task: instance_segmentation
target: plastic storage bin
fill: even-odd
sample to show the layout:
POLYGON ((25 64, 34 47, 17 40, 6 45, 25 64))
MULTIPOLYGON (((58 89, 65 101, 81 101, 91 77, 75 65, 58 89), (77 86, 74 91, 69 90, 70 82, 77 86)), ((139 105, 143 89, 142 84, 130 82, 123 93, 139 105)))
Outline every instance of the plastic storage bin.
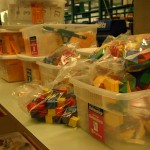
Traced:
POLYGON ((22 38, 22 33, 18 31, 14 31, 2 29, 0 31, 0 54, 11 55, 19 54, 20 53, 24 53, 25 50, 23 36, 22 38))
POLYGON ((57 76, 61 68, 60 66, 56 66, 49 64, 48 64, 41 62, 36 62, 39 67, 41 79, 42 84, 48 86, 46 85, 50 85, 51 82, 54 81, 54 80, 57 76))
POLYGON ((36 61, 39 61, 43 59, 43 57, 30 57, 22 54, 18 54, 20 55, 17 55, 18 59, 22 61, 23 65, 23 69, 24 77, 26 82, 39 81, 41 80, 40 74, 39 67, 36 63, 36 61))
MULTIPOLYGON (((79 124, 81 128, 90 133, 90 134, 109 146, 110 147, 115 150, 119 150, 123 148, 130 150, 148 150, 150 145, 149 143, 150 141, 150 109, 149 111, 150 105, 148 102, 150 102, 150 90, 136 92, 124 94, 116 93, 104 90, 105 89, 99 89, 90 85, 89 85, 87 76, 80 76, 82 77, 71 78, 70 81, 74 86, 74 91, 77 98, 77 105, 79 120, 80 118, 79 124), (109 99, 111 104, 116 104, 116 102, 121 103, 121 105, 126 107, 126 113, 122 111, 121 112, 115 111, 111 108, 107 107, 106 103, 109 99), (113 103, 112 98, 115 102, 113 103), (147 105, 145 104, 147 101, 147 105)), ((116 106, 117 109, 120 106, 116 106)))
POLYGON ((7 5, 5 14, 3 14, 2 19, 3 20, 2 23, 4 25, 15 25, 28 24, 32 24, 51 23, 64 23, 64 16, 65 0, 54 0, 56 1, 50 0, 11 0, 7 0, 7 5))
MULTIPOLYGON (((106 110, 119 114, 121 114, 125 115, 134 110, 130 108, 137 107, 140 109, 145 108, 149 109, 150 105, 148 105, 150 101, 150 90, 144 90, 136 92, 125 93, 121 93, 113 92, 103 89, 92 86, 88 81, 89 80, 87 76, 84 80, 84 78, 80 81, 76 80, 77 83, 82 85, 82 92, 80 92, 80 96, 82 99, 86 99, 88 101, 92 104, 105 109, 106 110)), ((74 82, 74 80, 72 79, 73 81, 71 82, 74 82)), ((81 89, 81 86, 80 87, 81 89)))
MULTIPOLYGON (((67 36, 68 41, 74 35, 71 33, 73 32, 75 33, 80 33, 90 31, 92 31, 94 40, 92 38, 93 43, 96 43, 96 33, 98 25, 83 25, 85 24, 79 25, 74 25, 66 24, 68 25, 60 24, 47 24, 43 25, 36 25, 28 27, 21 29, 21 33, 22 32, 25 44, 25 47, 26 55, 33 56, 43 56, 48 55, 53 52, 57 48, 61 45, 63 44, 63 39, 66 39, 67 36), (53 28, 62 29, 68 30, 72 32, 61 32, 61 34, 57 32, 45 30, 43 27, 45 26, 53 28)), ((90 37, 85 40, 85 44, 90 42, 87 41, 90 40, 91 40, 90 37)), ((74 42, 76 42, 75 40, 74 42)))
POLYGON ((8 82, 13 82, 24 81, 24 77, 23 70, 22 62, 20 60, 16 59, 18 58, 14 55, 10 56, 0 56, 0 77, 8 82))
POLYGON ((62 44, 62 41, 60 35, 54 32, 49 32, 43 29, 43 25, 34 25, 36 26, 27 27, 22 29, 21 32, 22 32, 25 45, 25 54, 29 56, 45 56, 50 54, 51 53, 62 44))

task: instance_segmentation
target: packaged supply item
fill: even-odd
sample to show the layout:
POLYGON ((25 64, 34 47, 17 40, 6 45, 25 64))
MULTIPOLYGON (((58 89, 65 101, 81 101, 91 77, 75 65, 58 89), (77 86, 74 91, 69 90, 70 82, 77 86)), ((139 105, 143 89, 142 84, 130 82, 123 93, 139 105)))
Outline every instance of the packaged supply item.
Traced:
POLYGON ((61 124, 65 124, 72 127, 77 127, 78 119, 77 115, 76 100, 74 96, 72 97, 71 95, 67 94, 65 90, 63 91, 58 89, 54 89, 48 94, 46 94, 46 96, 41 95, 41 96, 35 99, 27 105, 27 108, 31 115, 31 117, 36 119, 40 121, 43 121, 47 123, 61 124))
POLYGON ((19 54, 18 53, 17 58, 22 61, 23 66, 23 70, 24 76, 26 82, 36 81, 40 81, 41 78, 40 75, 39 67, 36 63, 36 61, 41 61, 45 58, 43 57, 36 57, 28 56, 23 54, 19 54))
POLYGON ((83 129, 91 134, 91 135, 107 145, 111 148, 116 150, 120 150, 122 147, 126 147, 126 149, 131 150, 135 149, 139 150, 144 149, 148 149, 150 140, 149 133, 149 121, 150 115, 149 106, 149 90, 145 90, 136 92, 126 93, 119 93, 110 91, 92 86, 89 81, 89 76, 80 76, 78 77, 74 77, 70 78, 70 83, 72 83, 74 87, 74 92, 76 96, 77 104, 77 108, 79 120, 79 126, 83 129), (117 107, 109 107, 111 104, 117 107))
POLYGON ((0 56, 0 77, 8 82, 13 82, 24 81, 23 66, 21 61, 17 59, 16 55, 10 55, 12 56, 6 55, 8 56, 0 56))
POLYGON ((54 1, 50 0, 25 0, 27 1, 21 0, 15 0, 13 1, 7 0, 7 4, 5 16, 2 17, 2 24, 5 25, 30 25, 34 24, 51 23, 64 23, 64 10, 66 1, 64 0, 59 0, 54 1))
POLYGON ((14 31, 2 29, 0 31, 0 54, 3 55, 13 55, 17 54, 22 53, 25 51, 23 37, 22 38, 22 33, 18 31, 14 31))
POLYGON ((40 121, 51 124, 65 124, 68 126, 73 127, 77 127, 78 125, 77 109, 76 104, 76 99, 75 95, 71 92, 71 93, 65 88, 49 89, 42 86, 37 83, 31 82, 33 83, 27 83, 22 86, 18 87, 13 91, 13 95, 18 98, 19 102, 19 105, 28 113, 30 113, 31 117, 39 121, 40 121))

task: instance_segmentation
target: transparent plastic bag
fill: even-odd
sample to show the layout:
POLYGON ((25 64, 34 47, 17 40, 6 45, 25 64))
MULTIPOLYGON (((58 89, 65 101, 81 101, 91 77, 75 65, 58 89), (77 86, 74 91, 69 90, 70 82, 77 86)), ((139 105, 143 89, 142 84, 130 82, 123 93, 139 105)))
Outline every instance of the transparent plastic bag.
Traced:
POLYGON ((129 36, 128 40, 126 44, 124 53, 125 65, 125 70, 129 72, 137 72, 145 69, 150 67, 150 34, 141 34, 139 35, 129 36))
POLYGON ((57 66, 63 66, 70 62, 75 61, 75 60, 80 58, 80 56, 76 51, 76 50, 73 46, 69 45, 66 45, 62 46, 60 48, 56 49, 56 51, 52 53, 43 60, 44 63, 51 64, 57 66))
POLYGON ((38 83, 36 82, 29 82, 31 83, 26 83, 20 86, 19 86, 13 90, 12 94, 16 99, 18 102, 18 104, 23 111, 27 112, 26 105, 32 100, 36 98, 43 93, 47 92, 47 89, 38 83))
POLYGON ((130 74, 125 72, 123 66, 123 60, 119 58, 115 58, 111 56, 110 57, 105 59, 105 57, 99 61, 95 62, 92 68, 89 72, 90 72, 90 80, 91 84, 99 88, 101 88, 115 92, 121 93, 125 93, 133 91, 135 91, 136 80, 135 77, 130 74))

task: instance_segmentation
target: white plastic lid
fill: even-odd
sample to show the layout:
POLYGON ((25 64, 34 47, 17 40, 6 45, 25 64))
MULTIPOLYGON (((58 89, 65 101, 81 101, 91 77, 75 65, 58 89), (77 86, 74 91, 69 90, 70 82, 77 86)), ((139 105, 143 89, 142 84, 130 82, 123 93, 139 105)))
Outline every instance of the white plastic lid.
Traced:
POLYGON ((24 61, 33 61, 31 62, 42 61, 45 57, 46 56, 36 57, 28 56, 23 54, 17 54, 17 58, 24 61))

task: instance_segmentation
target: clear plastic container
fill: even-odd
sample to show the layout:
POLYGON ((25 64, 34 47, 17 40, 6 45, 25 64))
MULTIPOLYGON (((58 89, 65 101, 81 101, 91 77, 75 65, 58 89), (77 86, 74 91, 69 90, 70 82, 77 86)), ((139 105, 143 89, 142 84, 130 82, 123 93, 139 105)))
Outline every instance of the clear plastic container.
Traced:
POLYGON ((64 10, 66 1, 64 0, 54 0, 56 1, 50 0, 11 0, 7 0, 7 11, 4 18, 2 24, 9 25, 15 25, 26 24, 30 25, 32 24, 51 23, 64 23, 64 10))
POLYGON ((7 56, 9 55, 5 56, 0 56, 0 77, 8 82, 15 82, 24 81, 24 79, 23 66, 21 61, 17 59, 16 55, 7 56))
POLYGON ((50 85, 51 82, 54 81, 54 80, 57 76, 61 68, 60 66, 57 66, 49 64, 44 63, 39 61, 40 62, 36 62, 39 66, 40 73, 41 79, 42 84, 47 86, 50 85))
POLYGON ((20 55, 17 55, 17 58, 22 61, 23 65, 23 69, 24 77, 26 82, 39 81, 41 80, 40 71, 39 72, 39 67, 36 63, 36 61, 44 60, 43 59, 43 57, 30 57, 22 54, 18 54, 20 55))
MULTIPOLYGON (((114 113, 121 114, 125 115, 130 113, 132 111, 133 113, 133 109, 130 109, 136 107, 143 110, 144 112, 144 107, 147 111, 150 107, 150 103, 149 105, 150 99, 150 90, 144 90, 135 92, 125 93, 119 93, 110 91, 92 86, 89 82, 91 81, 89 79, 86 75, 85 77, 73 78, 70 79, 70 82, 74 84, 75 88, 75 92, 80 98, 84 99, 88 102, 94 105, 105 109, 114 113), (79 88, 76 88, 77 87, 79 88)), ((134 115, 136 115, 135 113, 134 115)))
MULTIPOLYGON (((92 31, 93 35, 94 34, 93 38, 94 37, 92 45, 96 43, 96 33, 98 25, 88 25, 84 24, 80 25, 74 24, 75 25, 66 24, 68 25, 60 24, 44 24, 40 25, 36 25, 28 27, 21 29, 21 33, 22 32, 25 44, 25 47, 26 55, 33 56, 45 56, 50 54, 51 53, 63 43, 63 38, 66 37, 67 36, 69 40, 73 35, 69 32, 67 34, 66 32, 64 37, 64 32, 60 34, 60 33, 43 29, 44 26, 50 27, 58 29, 63 29, 71 31, 75 33, 79 33, 83 32, 92 31)), ((85 38, 85 43, 88 43, 88 39, 86 40, 85 38)))
POLYGON ((111 148, 115 150, 119 150, 123 147, 129 150, 148 150, 150 146, 150 125, 149 127, 150 119, 150 90, 141 91, 129 93, 124 93, 124 94, 112 92, 89 85, 88 78, 87 76, 82 76, 78 77, 70 78, 70 83, 72 83, 74 87, 74 91, 76 96, 77 102, 77 108, 79 120, 79 124, 82 129, 90 133, 94 137, 104 143, 111 148), (116 102, 121 103, 122 109, 117 104, 116 108, 119 108, 120 111, 114 110, 113 107, 108 107, 107 103, 116 105, 116 102))
POLYGON ((45 56, 50 54, 51 53, 62 44, 62 41, 60 35, 54 32, 50 32, 46 31, 42 28, 44 26, 42 25, 34 25, 36 26, 27 27, 22 29, 21 32, 22 32, 25 45, 25 54, 29 56, 45 56))

